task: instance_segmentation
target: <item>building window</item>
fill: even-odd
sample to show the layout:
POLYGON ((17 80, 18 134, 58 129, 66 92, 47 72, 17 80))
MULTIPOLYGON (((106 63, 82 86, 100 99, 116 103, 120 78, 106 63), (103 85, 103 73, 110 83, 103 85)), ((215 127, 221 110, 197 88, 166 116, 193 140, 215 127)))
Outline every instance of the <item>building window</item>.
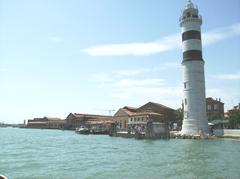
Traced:
POLYGON ((224 105, 222 104, 219 106, 220 110, 224 110, 224 105))
POLYGON ((214 110, 218 110, 218 104, 214 104, 214 110))
POLYGON ((207 105, 207 109, 210 110, 211 110, 211 105, 207 105))
POLYGON ((187 99, 185 97, 185 101, 184 99, 185 102, 185 105, 187 105, 187 99))
POLYGON ((184 83, 184 87, 186 90, 187 86, 187 83, 185 81, 184 83))

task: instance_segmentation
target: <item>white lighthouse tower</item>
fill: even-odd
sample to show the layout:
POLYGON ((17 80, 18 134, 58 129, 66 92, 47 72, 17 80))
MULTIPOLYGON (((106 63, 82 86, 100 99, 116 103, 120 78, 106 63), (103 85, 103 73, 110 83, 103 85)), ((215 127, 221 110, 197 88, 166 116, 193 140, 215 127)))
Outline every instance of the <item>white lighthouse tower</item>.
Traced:
POLYGON ((198 8, 189 0, 182 13, 182 15, 180 18, 180 25, 182 32, 182 43, 183 59, 182 63, 183 71, 183 86, 184 88, 183 93, 184 97, 183 101, 184 105, 184 116, 181 134, 186 135, 193 135, 201 133, 209 133, 206 111, 205 88, 204 63, 202 56, 201 30, 202 19, 198 12, 198 8))

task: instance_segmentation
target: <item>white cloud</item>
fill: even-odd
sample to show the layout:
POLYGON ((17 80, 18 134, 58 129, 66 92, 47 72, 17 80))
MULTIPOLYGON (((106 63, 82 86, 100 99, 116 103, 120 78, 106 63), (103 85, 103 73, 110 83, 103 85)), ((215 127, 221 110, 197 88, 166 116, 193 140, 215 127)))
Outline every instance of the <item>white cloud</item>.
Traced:
POLYGON ((203 41, 203 45, 209 45, 218 41, 222 40, 235 36, 240 35, 240 23, 237 23, 233 25, 232 26, 220 28, 212 30, 206 33, 203 33, 202 37, 203 41))
POLYGON ((103 82, 110 82, 114 81, 114 79, 111 74, 103 73, 96 73, 98 74, 94 74, 90 77, 89 81, 101 82, 105 83, 103 82))
POLYGON ((102 73, 96 74, 91 77, 90 81, 96 82, 96 87, 104 91, 109 91, 108 93, 113 99, 118 100, 130 101, 132 100, 137 103, 143 103, 150 100, 163 103, 172 107, 179 107, 181 101, 182 85, 170 86, 165 79, 160 78, 148 77, 149 78, 143 77, 139 78, 136 76, 140 74, 151 73, 154 71, 159 71, 163 70, 176 69, 180 68, 180 64, 173 62, 166 62, 161 64, 157 67, 137 69, 120 70, 116 72, 106 73, 102 73))
POLYGON ((240 80, 240 72, 236 72, 238 73, 228 74, 214 75, 213 78, 223 80, 240 80))
POLYGON ((139 95, 139 99, 142 94, 140 93, 149 94, 154 94, 159 92, 159 94, 163 94, 163 91, 166 89, 164 93, 168 92, 172 93, 172 90, 168 90, 174 88, 166 86, 166 82, 165 79, 153 77, 154 78, 147 78, 143 76, 150 74, 154 72, 159 72, 165 70, 180 70, 180 64, 176 62, 164 62, 154 67, 143 68, 137 69, 128 69, 120 70, 112 72, 104 73, 99 73, 91 75, 89 80, 90 82, 94 82, 97 88, 102 89, 106 89, 112 91, 110 95, 115 98, 120 99, 126 99, 130 97, 135 95, 137 92, 139 95), (140 77, 138 76, 142 74, 144 74, 145 75, 140 77))
POLYGON ((177 69, 180 69, 181 65, 179 62, 166 62, 162 64, 161 65, 159 69, 162 70, 175 69, 173 68, 177 69))
MULTIPOLYGON (((118 81, 120 80, 118 79, 122 79, 122 80, 126 78, 135 77, 138 75, 149 73, 158 72, 165 70, 171 70, 175 69, 179 70, 181 66, 180 63, 174 62, 164 62, 158 65, 159 66, 145 68, 133 69, 124 69, 112 72, 106 73, 99 73, 91 75, 91 76, 88 81, 102 83, 96 86, 102 88, 105 84, 112 83, 118 81)), ((146 84, 146 81, 145 82, 146 84)), ((149 81, 148 82, 149 84, 149 81)))
POLYGON ((137 79, 139 80, 133 79, 135 80, 131 79, 122 79, 118 81, 113 84, 115 86, 126 88, 127 87, 136 87, 143 86, 158 85, 163 85, 165 80, 161 79, 152 78, 148 79, 137 79))
POLYGON ((128 98, 132 95, 131 94, 130 92, 123 91, 125 92, 121 91, 117 91, 119 92, 114 92, 110 94, 111 96, 112 97, 117 99, 121 99, 123 100, 130 99, 128 98))
MULTIPOLYGON (((120 72, 109 74, 100 73, 92 76, 95 78, 91 81, 97 82, 96 87, 100 88, 105 91, 109 91, 108 93, 113 99, 118 100, 131 101, 132 100, 137 103, 143 103, 146 101, 153 101, 160 102, 175 108, 179 107, 181 102, 182 90, 182 85, 170 86, 169 85, 165 79, 157 78, 136 78, 135 75, 141 73, 146 73, 151 72, 151 68, 143 69, 137 71, 136 69, 132 75, 134 76, 127 76, 129 75, 124 73, 127 71, 121 70, 120 72)), ((163 68, 178 68, 178 66, 174 63, 164 63, 163 68)), ((158 70, 161 68, 157 69, 158 70)))
POLYGON ((14 71, 14 68, 2 67, 0 67, 0 73, 9 73, 14 71))
POLYGON ((0 68, 0 72, 7 72, 9 70, 6 68, 0 68))
POLYGON ((58 43, 63 41, 63 39, 59 37, 58 37, 53 36, 49 38, 50 41, 58 43))
POLYGON ((111 95, 113 98, 126 101, 126 100, 131 101, 133 100, 138 102, 139 104, 144 103, 147 101, 153 101, 161 103, 170 107, 177 108, 181 106, 182 92, 182 87, 181 85, 171 86, 165 85, 156 87, 154 86, 149 86, 145 85, 147 86, 136 86, 118 89, 118 90, 112 92, 111 95))
POLYGON ((217 32, 210 32, 206 33, 203 33, 202 36, 202 42, 203 46, 211 44, 216 42, 217 41, 221 40, 225 38, 224 34, 217 32))
POLYGON ((176 69, 180 69, 180 63, 172 62, 166 62, 164 63, 163 63, 158 66, 150 68, 131 69, 120 70, 114 73, 116 75, 122 77, 126 76, 131 77, 129 76, 134 76, 146 73, 150 73, 157 72, 165 70, 176 69))
POLYGON ((80 50, 83 52, 88 54, 92 56, 118 56, 129 55, 138 56, 149 55, 163 52, 178 48, 181 44, 180 43, 181 39, 179 34, 173 34, 175 35, 168 36, 161 39, 157 41, 151 42, 128 43, 124 44, 113 44, 96 46, 80 50))
POLYGON ((137 87, 135 86, 128 89, 126 91, 132 92, 133 94, 144 95, 154 95, 161 96, 163 98, 168 97, 166 98, 170 98, 172 96, 180 96, 182 91, 182 87, 180 86, 172 86, 164 85, 160 87, 155 87, 147 86, 137 87))
MULTIPOLYGON (((178 33, 176 34, 170 35, 163 38, 162 39, 151 42, 144 42, 116 44, 103 45, 95 46, 83 49, 81 51, 89 55, 94 56, 122 56, 126 55, 139 56, 150 55, 158 53, 160 53, 181 48, 181 35, 182 34, 178 33)), ((230 37, 240 35, 240 23, 237 23, 233 25, 228 27, 214 29, 202 34, 203 44, 204 45, 209 45, 218 41, 226 39, 230 37)))
POLYGON ((114 73, 118 76, 135 76, 140 74, 149 72, 150 69, 146 68, 145 69, 143 68, 141 69, 132 69, 120 70, 114 73))

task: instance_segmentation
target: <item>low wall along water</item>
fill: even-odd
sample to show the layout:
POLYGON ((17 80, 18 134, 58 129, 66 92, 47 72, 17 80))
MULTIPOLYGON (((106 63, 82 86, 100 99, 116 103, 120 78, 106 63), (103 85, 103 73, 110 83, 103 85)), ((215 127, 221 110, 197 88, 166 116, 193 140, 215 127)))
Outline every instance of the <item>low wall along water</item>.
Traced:
POLYGON ((214 128, 213 133, 215 136, 224 137, 240 137, 240 129, 215 129, 214 128))

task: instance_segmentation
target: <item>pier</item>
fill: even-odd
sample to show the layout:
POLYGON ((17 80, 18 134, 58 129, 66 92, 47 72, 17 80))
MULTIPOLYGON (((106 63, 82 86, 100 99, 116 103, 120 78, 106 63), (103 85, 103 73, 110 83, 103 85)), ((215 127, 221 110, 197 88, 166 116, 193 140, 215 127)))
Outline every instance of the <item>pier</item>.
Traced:
POLYGON ((170 135, 168 127, 166 124, 166 123, 161 122, 152 120, 149 120, 144 126, 142 123, 142 125, 128 126, 130 127, 126 130, 122 130, 118 129, 117 128, 116 124, 113 124, 110 129, 109 135, 115 137, 133 138, 140 139, 169 139, 170 137, 170 135))

